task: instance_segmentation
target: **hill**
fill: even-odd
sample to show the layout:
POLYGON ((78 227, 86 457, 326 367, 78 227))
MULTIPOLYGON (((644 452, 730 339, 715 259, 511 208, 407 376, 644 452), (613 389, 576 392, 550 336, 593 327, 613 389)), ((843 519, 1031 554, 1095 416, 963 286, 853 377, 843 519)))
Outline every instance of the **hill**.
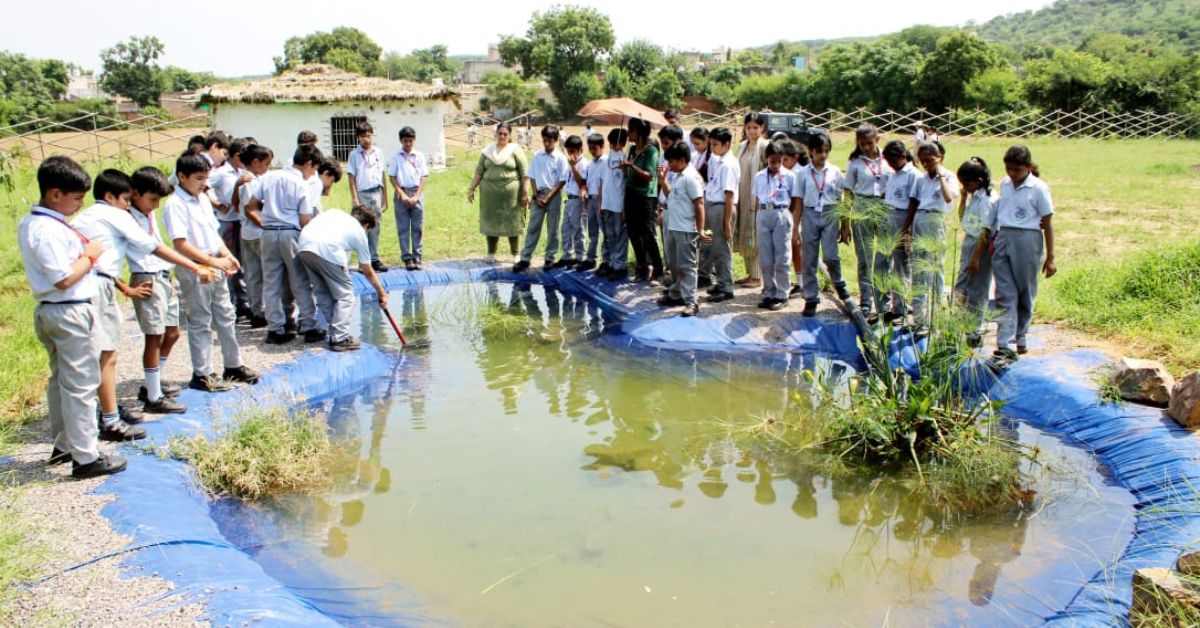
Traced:
POLYGON ((1147 40, 1188 54, 1200 50, 1200 3, 1195 0, 1059 0, 1050 6, 1036 11, 1029 11, 997 17, 975 28, 987 40, 1019 49, 1044 44, 1075 48, 1088 34, 1115 33, 1147 40))

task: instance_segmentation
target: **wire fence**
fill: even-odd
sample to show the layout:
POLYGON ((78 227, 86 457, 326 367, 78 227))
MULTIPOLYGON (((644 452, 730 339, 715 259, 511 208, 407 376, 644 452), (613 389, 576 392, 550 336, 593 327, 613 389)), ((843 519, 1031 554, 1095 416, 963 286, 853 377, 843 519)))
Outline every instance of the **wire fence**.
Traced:
POLYGON ((468 160, 477 152, 492 141, 494 128, 501 123, 507 123, 513 127, 513 141, 527 140, 522 145, 527 144, 529 138, 518 138, 518 130, 525 127, 525 121, 536 119, 543 115, 540 110, 532 110, 503 119, 481 112, 451 112, 444 116, 444 134, 447 150, 447 166, 453 166, 463 160, 468 160))
MULTIPOLYGON (((860 108, 852 111, 827 110, 819 112, 802 109, 796 112, 804 115, 809 125, 835 132, 853 131, 864 122, 874 123, 884 133, 912 133, 922 124, 935 129, 941 136, 952 135, 962 137, 1004 137, 1023 138, 1043 136, 1102 139, 1131 138, 1190 138, 1200 136, 1200 114, 1157 113, 1146 111, 1124 113, 1073 111, 987 113, 981 110, 955 110, 937 113, 922 108, 909 113, 890 111, 879 113, 860 108)), ((740 128, 748 109, 742 108, 719 114, 701 112, 684 116, 682 122, 687 126, 740 128)))
POLYGON ((153 116, 138 116, 128 119, 119 118, 101 113, 80 110, 76 116, 64 121, 41 118, 34 118, 0 128, 0 150, 4 156, 14 159, 27 159, 36 165, 51 155, 68 156, 82 162, 102 163, 116 159, 151 161, 178 156, 186 147, 188 138, 196 134, 207 134, 211 127, 211 120, 207 112, 199 112, 184 117, 166 120, 153 116))

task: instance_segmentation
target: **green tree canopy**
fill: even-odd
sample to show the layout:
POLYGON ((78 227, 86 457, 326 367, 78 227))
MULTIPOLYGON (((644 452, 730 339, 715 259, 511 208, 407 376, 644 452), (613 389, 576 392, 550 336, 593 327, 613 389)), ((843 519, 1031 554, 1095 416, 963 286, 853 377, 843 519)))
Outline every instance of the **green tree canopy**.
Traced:
POLYGON ((165 84, 165 77, 157 62, 164 49, 163 44, 155 37, 135 37, 100 52, 102 67, 100 86, 106 91, 129 98, 141 106, 156 104, 165 84))
POLYGON ((995 114, 1012 111, 1018 111, 1025 108, 1020 80, 1011 69, 998 67, 986 70, 968 81, 964 88, 964 102, 967 106, 979 108, 988 113, 995 114))
POLYGON ((940 39, 953 30, 952 28, 927 25, 914 25, 891 35, 887 39, 912 46, 922 55, 932 54, 935 50, 940 39))
POLYGON ((954 30, 939 38, 934 50, 926 58, 918 80, 918 90, 922 104, 927 108, 938 110, 962 106, 964 100, 964 86, 974 77, 1000 64, 1000 56, 992 46, 977 35, 968 31, 954 30))
POLYGON ((603 95, 603 88, 594 73, 580 72, 568 79, 559 98, 563 117, 570 117, 589 101, 599 98, 603 95), (569 105, 572 109, 566 109, 569 105))
POLYGON ((379 62, 383 49, 359 29, 348 27, 337 27, 329 32, 315 32, 305 36, 289 38, 284 44, 284 56, 273 58, 277 74, 306 63, 327 63, 346 70, 375 75, 379 73, 379 62))
POLYGON ((637 100, 649 106, 662 110, 677 107, 682 105, 683 88, 674 70, 661 68, 647 77, 637 93, 637 100))
POLYGON ((194 72, 174 66, 167 66, 163 71, 164 82, 163 91, 168 92, 191 92, 212 84, 217 80, 210 72, 194 72))
POLYGON ((610 64, 605 71, 605 78, 603 86, 604 97, 615 98, 629 96, 634 93, 633 83, 628 73, 619 66, 610 64))
POLYGON ((531 17, 525 36, 502 36, 500 44, 501 59, 509 66, 520 65, 525 78, 545 77, 564 114, 571 115, 587 101, 578 102, 578 92, 566 93, 567 82, 580 73, 594 74, 599 68, 598 58, 612 52, 616 40, 611 24, 607 16, 594 9, 570 6, 555 6, 545 12, 535 12, 531 17))
POLYGON ((1050 59, 1031 60, 1024 67, 1026 76, 1023 86, 1026 97, 1031 104, 1046 109, 1060 109, 1072 111, 1093 103, 1093 93, 1107 78, 1109 69, 1101 59, 1087 53, 1058 49, 1050 59))
POLYGON ((628 76, 634 85, 640 85, 652 74, 665 66, 665 60, 663 50, 658 46, 646 40, 636 39, 619 46, 612 56, 610 64, 621 68, 628 76))
POLYGON ((489 106, 494 109, 505 109, 515 113, 523 113, 534 109, 537 105, 537 88, 528 85, 516 74, 505 72, 491 72, 483 77, 489 106))

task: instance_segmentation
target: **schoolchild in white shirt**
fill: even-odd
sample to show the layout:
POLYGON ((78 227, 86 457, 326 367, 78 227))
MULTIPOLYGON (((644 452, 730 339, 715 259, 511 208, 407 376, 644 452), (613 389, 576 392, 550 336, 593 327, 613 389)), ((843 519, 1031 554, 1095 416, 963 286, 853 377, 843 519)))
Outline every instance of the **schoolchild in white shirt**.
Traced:
POLYGON ((387 308, 388 298, 369 261, 370 255, 366 233, 374 223, 374 213, 361 206, 353 209, 350 215, 336 208, 323 212, 308 223, 300 233, 298 258, 311 279, 318 306, 328 325, 329 348, 335 352, 356 350, 362 345, 349 333, 354 301, 353 285, 349 272, 349 253, 354 252, 358 258, 360 270, 376 290, 381 306, 387 308))
POLYGON ((588 149, 591 160, 586 166, 586 189, 587 193, 585 221, 588 240, 586 258, 578 263, 579 271, 595 271, 598 267, 597 258, 601 236, 600 193, 601 185, 606 171, 605 140, 603 136, 597 133, 590 133, 586 135, 588 149))
POLYGON ((870 123, 863 123, 856 131, 856 147, 850 156, 845 176, 846 193, 855 205, 855 216, 850 225, 856 258, 861 312, 868 321, 873 322, 878 315, 880 298, 875 287, 875 278, 886 274, 888 266, 887 255, 876 249, 883 219, 890 219, 889 215, 879 215, 888 178, 893 172, 883 157, 879 144, 880 133, 877 127, 870 123))
POLYGON ((993 274, 996 284, 997 306, 999 310, 996 357, 1009 362, 1027 351, 1027 335, 1037 294, 1039 269, 1047 279, 1056 275, 1054 240, 1052 221, 1054 210, 1050 189, 1040 178, 1040 172, 1027 146, 1011 146, 1005 154, 1004 159, 1007 177, 1001 184, 999 198, 994 206, 988 232, 994 234, 993 274))
POLYGON ((382 265, 378 255, 379 226, 382 222, 383 215, 388 209, 386 187, 384 176, 385 164, 383 151, 373 144, 373 126, 364 120, 355 126, 355 137, 358 145, 350 152, 347 162, 347 171, 352 207, 362 206, 373 214, 375 227, 368 231, 368 240, 371 257, 370 263, 374 267, 382 265))
POLYGON ((176 269, 188 315, 188 339, 193 375, 189 383, 190 388, 210 392, 229 391, 229 386, 217 378, 212 355, 212 335, 215 330, 220 343, 225 366, 220 379, 251 384, 257 383, 258 375, 243 364, 235 331, 236 317, 222 273, 235 272, 241 267, 220 238, 216 219, 204 189, 209 171, 207 162, 195 155, 184 155, 177 160, 176 167, 179 183, 167 202, 163 212, 164 226, 177 251, 190 260, 219 272, 214 281, 205 284, 203 274, 186 270, 176 269))
POLYGON ((37 305, 34 311, 34 329, 49 358, 50 374, 46 389, 48 413, 53 449, 48 461, 50 465, 72 462, 72 475, 78 479, 122 472, 128 463, 118 454, 106 455, 99 452, 98 429, 95 416, 97 391, 100 383, 98 347, 94 341, 98 321, 93 299, 98 295, 94 268, 105 247, 101 242, 90 240, 68 224, 67 219, 81 208, 85 193, 91 188, 91 180, 82 167, 68 157, 54 156, 43 161, 37 172, 40 200, 19 223, 17 238, 26 277, 37 305))
POLYGON ((915 204, 911 204, 902 233, 902 237, 920 272, 914 272, 913 307, 914 322, 922 333, 931 322, 933 304, 941 300, 944 284, 944 260, 946 252, 946 216, 959 194, 959 186, 955 175, 943 166, 944 148, 939 144, 927 142, 919 147, 917 156, 926 174, 917 178, 915 204))
MULTIPOLYGON (((783 147, 783 159, 782 166, 795 174, 798 178, 803 169, 809 165, 810 161, 806 147, 785 136, 781 140, 783 147)), ((791 243, 792 255, 792 267, 796 280, 789 291, 789 298, 804 293, 800 283, 803 266, 802 259, 802 245, 800 237, 800 221, 794 216, 794 226, 791 243)))
POLYGON ((708 142, 709 137, 708 130, 702 127, 697 127, 691 130, 688 140, 691 146, 691 160, 690 164, 697 172, 703 181, 707 183, 709 162, 711 158, 711 150, 709 149, 708 142))
POLYGON ((555 268, 555 258, 558 251, 560 230, 559 224, 562 207, 561 191, 567 182, 569 169, 565 157, 556 150, 561 131, 556 127, 548 124, 541 132, 544 150, 535 154, 531 160, 526 179, 531 187, 533 202, 530 208, 529 221, 525 236, 525 244, 518 261, 513 268, 513 272, 522 272, 530 267, 530 261, 540 240, 543 223, 546 223, 547 241, 544 253, 545 260, 544 269, 555 268))
POLYGON ((428 163, 426 157, 415 149, 416 131, 407 125, 398 132, 401 147, 392 157, 389 174, 395 193, 396 219, 402 257, 408 271, 420 270, 423 258, 424 192, 429 175, 428 163))
POLYGON ((986 237, 986 222, 991 215, 993 202, 990 170, 983 158, 973 157, 959 166, 957 177, 962 189, 958 210, 960 220, 964 233, 961 247, 959 268, 954 287, 954 300, 976 316, 976 328, 967 335, 969 346, 978 347, 982 342, 992 277, 992 256, 986 237))
POLYGON ((708 143, 712 155, 708 165, 708 178, 705 190, 706 220, 706 230, 711 232, 711 242, 701 250, 700 275, 710 277, 709 303, 718 303, 734 298, 732 272, 732 245, 741 173, 739 160, 731 153, 733 134, 728 128, 718 127, 709 132, 708 143))
POLYGON ((824 132, 816 132, 809 137, 808 146, 811 162, 798 176, 797 195, 800 199, 800 217, 803 254, 802 287, 806 303, 803 312, 806 317, 815 316, 819 301, 819 284, 817 276, 819 264, 823 261, 838 296, 842 301, 850 297, 841 273, 841 265, 838 246, 841 229, 837 215, 836 206, 840 201, 844 187, 843 175, 837 167, 826 162, 832 148, 831 139, 824 132))
POLYGON ((700 310, 695 296, 699 263, 699 245, 712 239, 706 234, 704 196, 705 183, 690 163, 690 154, 682 143, 676 143, 666 150, 667 166, 674 175, 666 185, 667 203, 663 221, 666 232, 665 250, 671 275, 671 280, 665 294, 657 303, 664 306, 683 306, 682 317, 696 316, 700 310))
MULTIPOLYGON (((209 184, 219 225, 219 232, 226 246, 237 259, 242 260, 241 243, 241 222, 238 210, 234 203, 234 196, 237 190, 248 177, 244 164, 240 159, 240 153, 250 142, 244 138, 238 138, 230 141, 228 145, 227 158, 222 165, 213 170, 209 178, 209 184)), ((239 271, 227 277, 238 318, 248 318, 251 314, 243 272, 239 271)))
POLYGON ((576 135, 571 135, 564 141, 564 148, 567 154, 568 175, 565 190, 567 197, 561 222, 562 258, 555 264, 555 268, 574 269, 579 265, 584 263, 585 250, 584 245, 584 233, 587 228, 587 163, 583 157, 583 139, 576 135))
MULTIPOLYGON (((234 191, 234 200, 241 222, 240 234, 242 255, 239 259, 246 287, 248 304, 250 311, 250 328, 257 329, 267 327, 268 323, 265 314, 263 295, 264 286, 261 244, 262 228, 248 216, 246 210, 256 191, 261 184, 261 179, 269 170, 274 157, 270 148, 252 143, 243 150, 239 156, 246 169, 245 181, 234 191)), ((287 305, 286 309, 290 312, 292 299, 289 290, 284 300, 287 305)))
POLYGON ((782 141, 771 141, 765 149, 766 167, 755 174, 752 187, 756 216, 756 240, 758 244, 758 262, 763 280, 763 299, 757 307, 774 311, 782 309, 787 303, 790 288, 789 267, 795 219, 799 214, 799 204, 797 176, 789 169, 783 167, 784 146, 782 141))
POLYGON ((658 136, 660 147, 660 156, 657 174, 659 191, 658 192, 658 206, 656 220, 658 224, 658 236, 662 241, 664 270, 670 272, 670 261, 665 254, 667 234, 667 229, 664 217, 670 184, 679 173, 670 169, 666 156, 666 152, 669 148, 678 144, 688 151, 688 160, 690 166, 691 156, 690 143, 685 140, 682 128, 675 124, 671 124, 660 129, 658 136))
POLYGON ((624 153, 628 140, 628 132, 622 128, 614 128, 608 133, 609 152, 601 164, 602 174, 599 196, 600 220, 603 232, 602 264, 594 272, 600 277, 610 280, 625 280, 628 276, 628 253, 629 239, 623 213, 625 185, 625 176, 622 164, 624 153))
MULTIPOLYGON (((911 281, 911 262, 909 250, 904 244, 904 228, 910 208, 915 208, 917 201, 917 181, 920 175, 914 164, 915 159, 902 140, 893 140, 886 145, 883 151, 884 157, 892 171, 885 188, 884 202, 890 209, 891 221, 882 225, 881 238, 894 248, 890 256, 888 274, 903 286, 905 294, 911 281)), ((900 291, 893 289, 883 296, 880 305, 881 318, 886 325, 905 318, 909 310, 905 296, 900 291)))
MULTIPOLYGON (((323 189, 323 183, 319 178, 311 177, 305 180, 307 188, 310 194, 313 212, 314 216, 320 212, 322 201, 322 197, 327 194, 323 189)), ((319 150, 318 144, 319 140, 318 136, 312 131, 308 130, 304 130, 298 133, 297 140, 297 149, 301 146, 312 146, 319 150)), ((296 167, 295 162, 291 166, 296 167)))

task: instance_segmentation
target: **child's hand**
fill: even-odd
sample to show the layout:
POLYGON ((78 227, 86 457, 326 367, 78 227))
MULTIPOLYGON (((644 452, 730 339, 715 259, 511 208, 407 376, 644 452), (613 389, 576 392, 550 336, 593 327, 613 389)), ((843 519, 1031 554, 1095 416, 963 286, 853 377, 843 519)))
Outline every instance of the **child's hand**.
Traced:
POLYGON ((123 291, 126 297, 142 300, 149 298, 153 292, 153 282, 148 280, 134 287, 128 287, 123 291))
POLYGON ((711 230, 705 230, 699 234, 698 239, 701 244, 710 244, 712 241, 711 230))
POLYGON ((472 189, 467 191, 467 199, 469 203, 474 203, 475 195, 475 191, 472 189))
POLYGON ((104 244, 99 241, 93 240, 84 245, 84 257, 96 258, 100 256, 105 250, 104 244))
POLYGON ((378 297, 381 308, 386 309, 388 306, 388 297, 386 293, 379 293, 378 297))
POLYGON ((1047 279, 1053 277, 1057 273, 1057 269, 1054 260, 1055 259, 1051 256, 1047 257, 1043 265, 1043 273, 1047 279))
POLYGON ((726 240, 732 240, 734 235, 733 226, 731 222, 726 222, 723 227, 723 235, 726 240))
POLYGON ((238 185, 243 185, 252 181, 254 176, 248 172, 242 174, 239 178, 238 185))

